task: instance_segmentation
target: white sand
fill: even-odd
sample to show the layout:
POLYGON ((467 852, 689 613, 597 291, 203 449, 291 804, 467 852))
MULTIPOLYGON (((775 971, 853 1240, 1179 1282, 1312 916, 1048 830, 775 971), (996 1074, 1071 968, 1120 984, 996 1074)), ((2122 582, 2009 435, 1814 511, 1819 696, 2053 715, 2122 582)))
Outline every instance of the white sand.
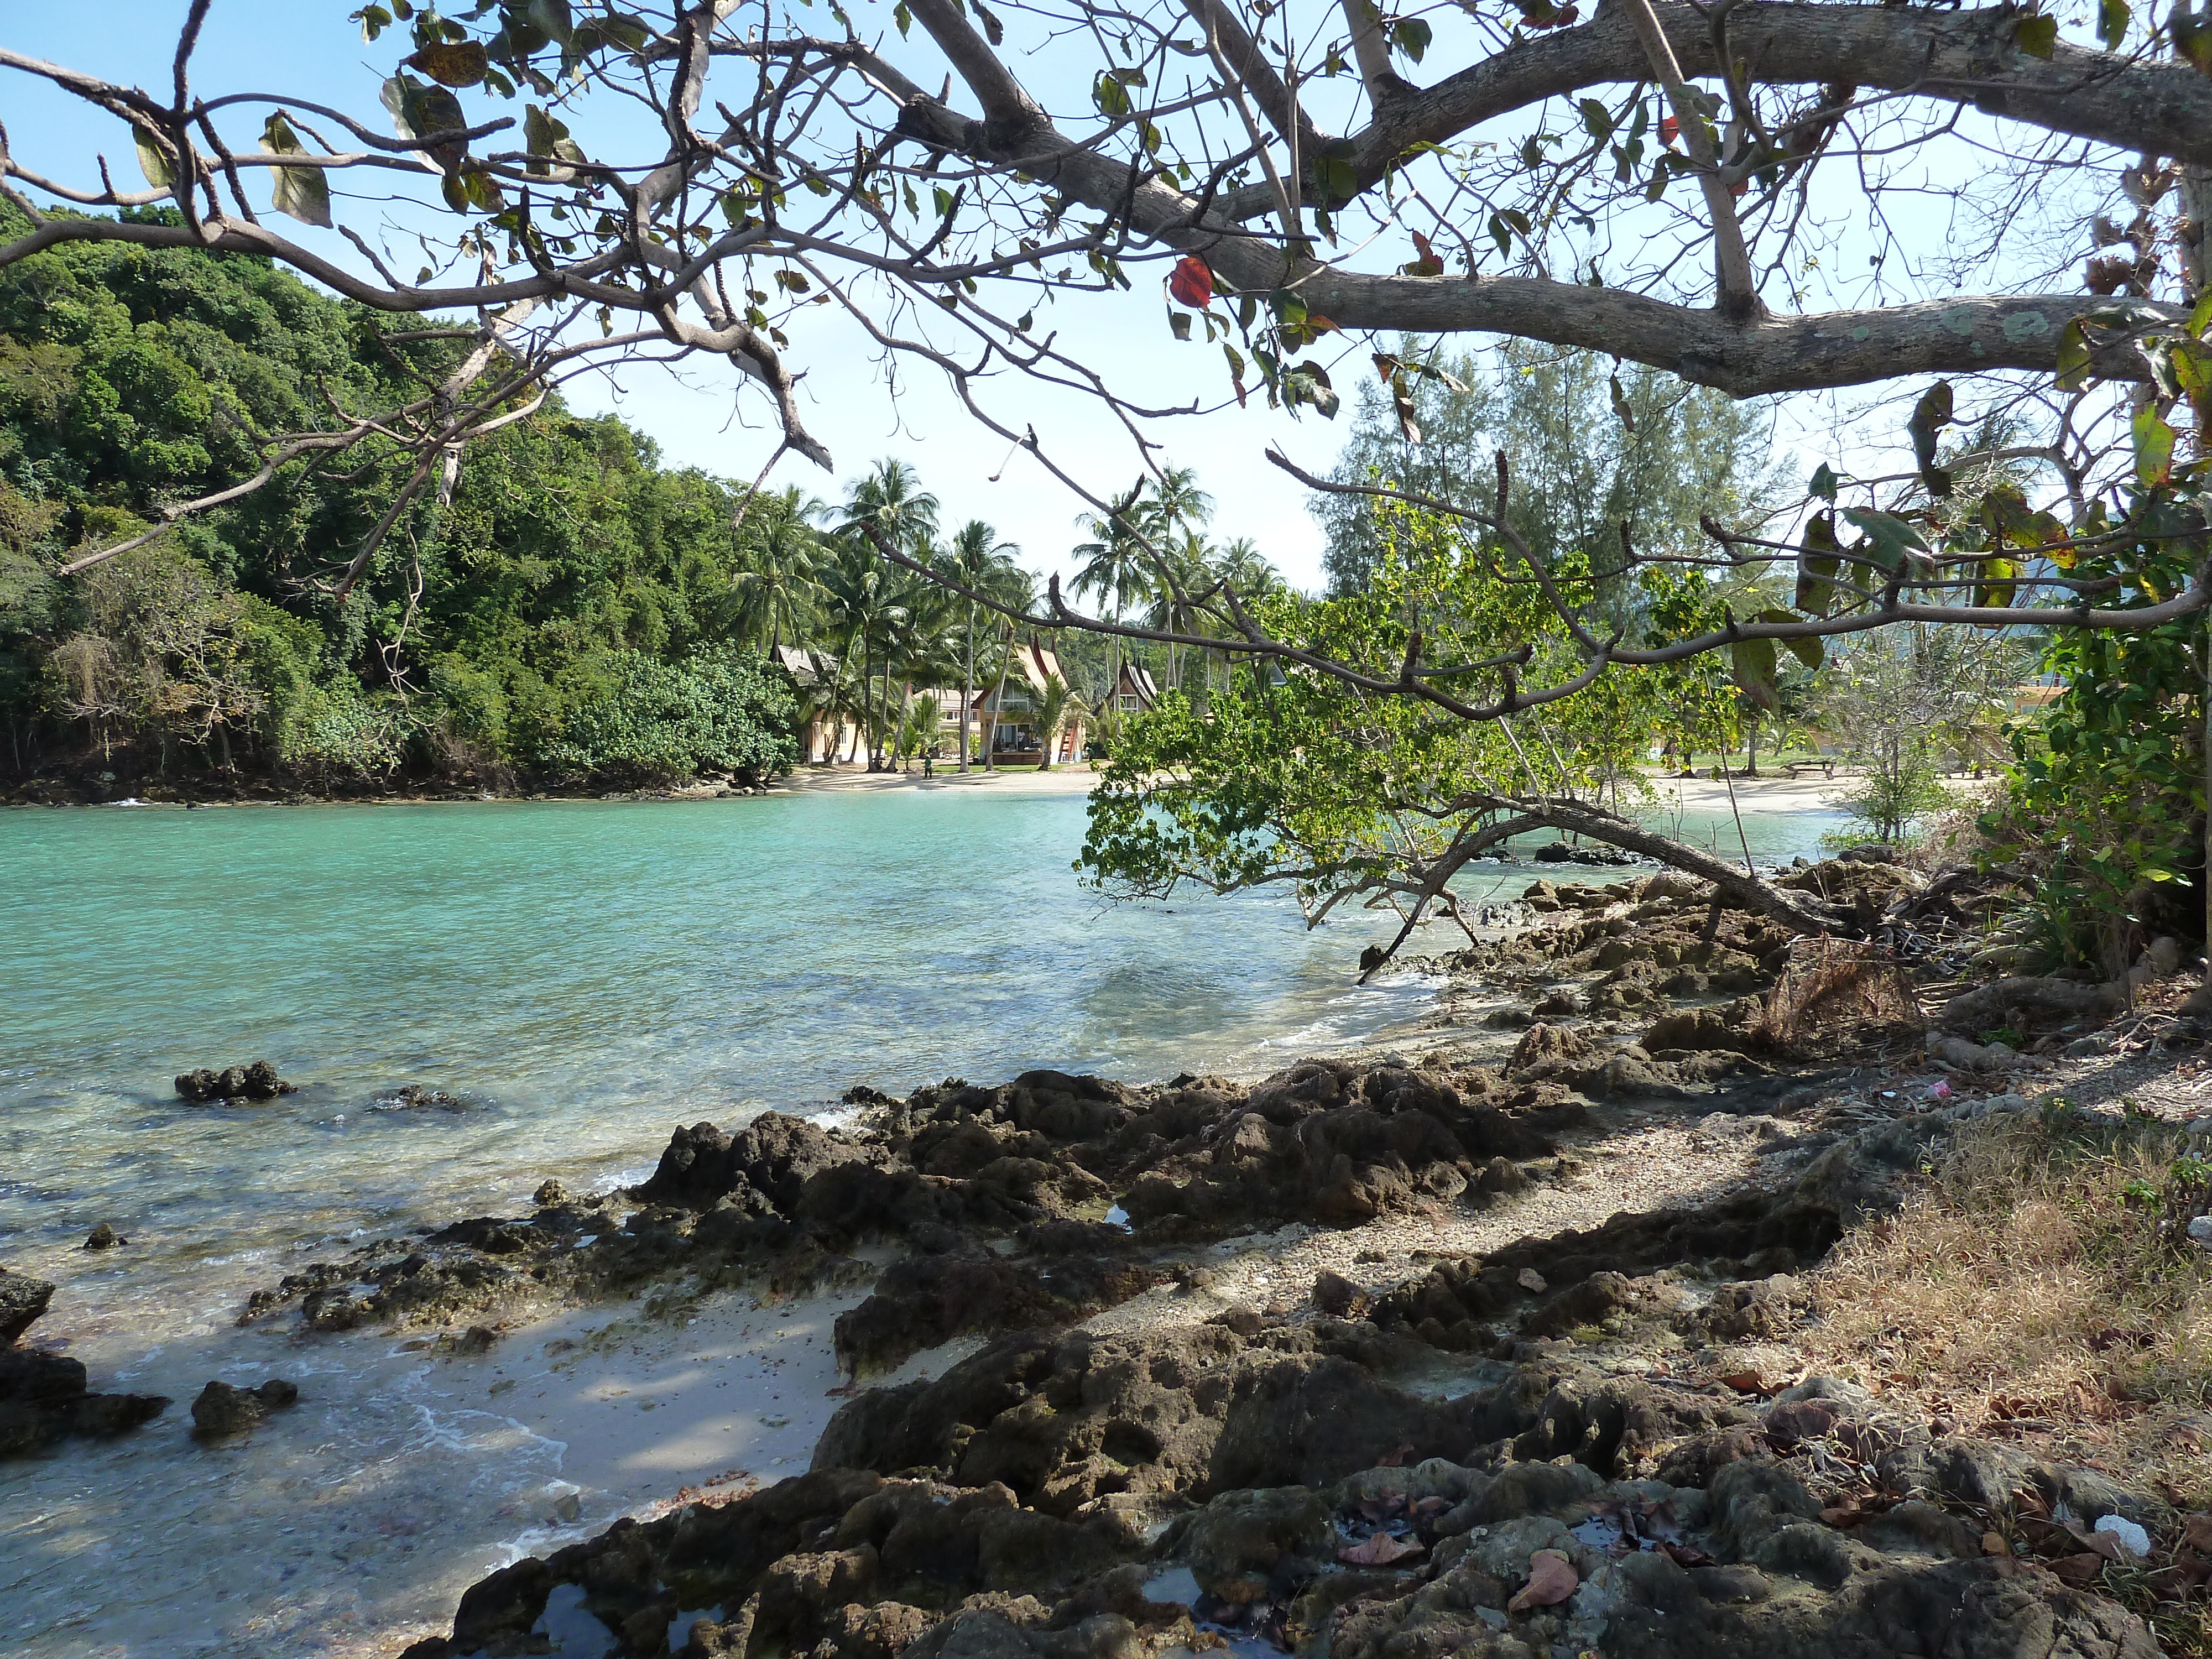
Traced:
POLYGON ((1010 769, 988 774, 979 767, 963 775, 954 764, 939 763, 933 777, 926 778, 917 763, 911 772, 868 773, 862 765, 804 765, 771 786, 772 792, 874 791, 908 788, 922 789, 956 788, 1018 795, 1088 794, 1097 779, 1087 763, 1074 762, 1042 773, 1034 768, 1010 769))
MULTIPOLYGON (((622 1515, 649 1518, 692 1501, 723 1501, 804 1472, 829 1419, 844 1401, 831 1342, 836 1316, 862 1301, 865 1292, 763 1304, 741 1292, 721 1292, 668 1318, 649 1317, 635 1306, 587 1306, 507 1333, 489 1355, 437 1362, 429 1389, 457 1407, 501 1413, 529 1437, 557 1449, 557 1476, 527 1487, 489 1516, 457 1515, 432 1518, 417 1544, 440 1543, 444 1616, 362 1629, 353 1642, 326 1639, 312 1651, 332 1658, 387 1655, 422 1635, 445 1632, 461 1591, 496 1567, 595 1535, 622 1515)), ((938 1374, 951 1356, 921 1354, 872 1387, 938 1374)))

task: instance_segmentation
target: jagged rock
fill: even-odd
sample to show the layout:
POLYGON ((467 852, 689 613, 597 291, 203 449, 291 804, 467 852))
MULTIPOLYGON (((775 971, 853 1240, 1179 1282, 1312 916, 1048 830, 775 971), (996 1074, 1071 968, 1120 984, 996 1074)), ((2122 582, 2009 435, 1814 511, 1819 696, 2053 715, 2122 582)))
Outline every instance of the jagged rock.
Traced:
POLYGON ((298 1400, 298 1386, 283 1379, 270 1379, 252 1389, 240 1389, 215 1379, 207 1383, 191 1407, 194 1437, 208 1441, 244 1435, 276 1409, 290 1407, 298 1400))
POLYGON ((452 1113, 465 1112, 470 1109, 466 1102, 448 1093, 421 1085, 409 1085, 379 1100, 379 1105, 390 1109, 411 1110, 439 1110, 452 1113))
POLYGON ((1808 1300, 1802 1282, 1790 1276, 1776 1274, 1761 1280, 1724 1284, 1717 1288, 1707 1304, 1680 1316, 1675 1328, 1693 1344, 1720 1345, 1769 1340, 1782 1336, 1802 1319, 1808 1300))
POLYGON ((1314 1305, 1323 1313, 1337 1318, 1352 1317, 1364 1310, 1368 1302, 1366 1292, 1349 1279, 1325 1269, 1316 1274, 1311 1292, 1314 1305))
POLYGON ((262 1059, 244 1066, 234 1066, 217 1071, 205 1067, 178 1075, 174 1080, 175 1092, 186 1100, 198 1104, 215 1100, 266 1100, 297 1091, 295 1085, 280 1079, 273 1062, 262 1059))
POLYGON ((50 1282, 24 1275, 0 1267, 0 1346, 13 1343, 27 1328, 47 1310, 56 1287, 50 1282))
POLYGON ((548 1178, 534 1191, 532 1202, 542 1208, 559 1207, 570 1202, 568 1190, 563 1183, 557 1178, 548 1178))
MULTIPOLYGON (((63 1356, 11 1346, 0 1348, 0 1457, 36 1450, 74 1433, 105 1437, 123 1432, 156 1416, 171 1402, 161 1396, 89 1393, 88 1375, 82 1362, 63 1356)), ((11 1284, 31 1288, 15 1303, 21 1322, 13 1325, 17 1334, 44 1311, 53 1287, 0 1269, 0 1298, 7 1297, 11 1284)))
POLYGON ((1544 1075, 1576 1065, 1588 1059, 1594 1050, 1589 1042, 1577 1031, 1565 1026, 1545 1024, 1530 1026, 1517 1043, 1506 1066, 1510 1073, 1544 1075))
POLYGON ((1169 1277, 1164 1270, 1104 1260, 1057 1256, 1048 1269, 992 1256, 979 1259, 935 1257, 900 1261, 884 1273, 869 1299, 836 1318, 834 1340, 839 1363, 850 1376, 865 1377, 894 1369, 911 1353, 938 1346, 959 1335, 1065 1323, 1124 1301, 1169 1277))
POLYGON ((103 1222, 96 1224, 88 1236, 82 1248, 88 1251, 101 1251, 128 1244, 128 1240, 118 1234, 110 1224, 103 1222))
POLYGON ((1747 1054, 1757 1054, 1765 1046, 1751 1023, 1759 1010, 1755 1000, 1747 1007, 1740 1004, 1726 1011, 1703 1008, 1666 1014, 1653 1023, 1638 1042, 1646 1052, 1723 1050, 1747 1054))

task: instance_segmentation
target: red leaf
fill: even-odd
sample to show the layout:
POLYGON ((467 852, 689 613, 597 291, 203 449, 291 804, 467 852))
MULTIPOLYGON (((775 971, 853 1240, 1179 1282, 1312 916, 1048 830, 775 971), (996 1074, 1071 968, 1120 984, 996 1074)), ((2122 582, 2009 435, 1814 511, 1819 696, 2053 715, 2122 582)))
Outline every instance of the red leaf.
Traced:
POLYGON ((1579 1578, 1565 1554, 1557 1550, 1539 1550, 1531 1556, 1529 1581, 1508 1601, 1508 1613, 1558 1604, 1573 1595, 1579 1585, 1579 1578))
POLYGON ((1662 116, 1659 126, 1659 131, 1662 144, 1671 146, 1674 144, 1679 136, 1679 121, 1672 114, 1662 116))
POLYGON ((1206 262, 1196 255, 1184 255, 1176 263, 1168 283, 1170 294, 1178 302, 1193 309, 1203 309, 1210 304, 1214 292, 1213 276, 1206 262))

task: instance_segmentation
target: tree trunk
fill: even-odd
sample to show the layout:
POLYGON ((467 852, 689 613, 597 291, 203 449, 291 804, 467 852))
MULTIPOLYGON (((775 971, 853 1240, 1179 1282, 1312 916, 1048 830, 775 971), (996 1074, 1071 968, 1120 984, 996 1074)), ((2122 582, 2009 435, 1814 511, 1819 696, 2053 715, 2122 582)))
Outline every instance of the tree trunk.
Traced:
POLYGON ((860 637, 863 662, 860 684, 863 696, 859 746, 865 745, 867 752, 867 770, 875 770, 872 708, 872 665, 871 643, 864 629, 860 637))
POLYGON ((965 658, 958 741, 960 749, 958 770, 964 775, 969 771, 969 738, 972 713, 975 655, 975 605, 971 603, 969 608, 969 620, 965 644, 965 658))
POLYGON ((1759 725, 1758 719, 1755 714, 1747 726, 1747 762, 1743 775, 1754 779, 1759 775, 1756 759, 1756 745, 1759 725))
POLYGON ((995 727, 1003 717, 1005 689, 1011 660, 1012 622, 1007 622, 1005 629, 1005 653, 994 696, 994 709, 990 730, 985 739, 986 771, 995 773, 995 727))

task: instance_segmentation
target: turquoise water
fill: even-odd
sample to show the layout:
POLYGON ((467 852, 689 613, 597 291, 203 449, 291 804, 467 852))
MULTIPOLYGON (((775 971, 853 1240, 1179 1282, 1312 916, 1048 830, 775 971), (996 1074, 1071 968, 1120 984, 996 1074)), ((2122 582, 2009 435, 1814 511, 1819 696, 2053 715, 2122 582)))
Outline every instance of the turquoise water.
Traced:
MULTIPOLYGON (((449 1610, 457 1589, 502 1560, 580 1452, 487 1407, 389 1337, 366 1332, 301 1344, 282 1327, 234 1328, 246 1291, 365 1235, 522 1206, 543 1176, 599 1188, 642 1177, 674 1124, 825 1106, 856 1082, 898 1091, 951 1074, 993 1081, 1037 1065, 1146 1079, 1212 1068, 1249 1074, 1389 1035, 1420 1017, 1431 988, 1411 975, 1358 988, 1358 951, 1395 929, 1395 915, 1355 911, 1309 933, 1287 895, 1189 896, 1166 905, 1108 907, 1076 884, 1083 799, 945 787, 675 802, 553 802, 375 807, 0 812, 0 1262, 58 1282, 54 1310, 33 1332, 87 1361, 99 1386, 171 1394, 178 1406, 138 1433, 0 1466, 0 1651, 51 1658, 351 1653, 392 1620, 449 1610), (184 1406, 210 1376, 247 1383, 274 1372, 301 1382, 298 1414, 220 1454, 185 1441, 184 1406), (172 1091, 176 1071, 265 1056, 301 1089, 270 1104, 191 1107, 172 1091), (391 1096, 412 1083, 460 1097, 466 1111, 392 1109, 391 1096), (107 1255, 77 1248, 100 1220, 133 1241, 107 1255)), ((1832 814, 1748 816, 1752 850, 1765 859, 1808 850, 1832 814)), ((1537 866, 1486 866, 1469 899, 1516 896, 1537 866)), ((604 1527, 612 1496, 587 1497, 580 1518, 532 1548, 604 1527)), ((1734 822, 1705 816, 1680 824, 1687 837, 1732 844, 1734 822)), ((1443 951, 1460 939, 1440 924, 1412 948, 1443 951)))
MULTIPOLYGON (((184 1268, 216 1252, 519 1201, 545 1175, 606 1182, 650 1163, 673 1124, 827 1104, 858 1082, 899 1091, 951 1075, 994 1080, 1041 1065, 1143 1080, 1212 1068, 1249 1073, 1370 1038, 1418 1015, 1428 987, 1411 977, 1355 985, 1360 948, 1395 931, 1394 915, 1352 910, 1309 933, 1286 894, 1188 895, 1166 905, 1104 905, 1070 870, 1084 827, 1083 799, 940 787, 708 800, 0 812, 0 1249, 73 1245, 97 1221, 158 1239, 184 1268), (175 1072, 265 1056, 301 1090, 276 1103, 192 1108, 173 1096, 175 1072), (444 1090, 471 1104, 465 1113, 390 1109, 383 1102, 409 1083, 444 1090)), ((1831 814, 1748 814, 1752 851, 1782 859, 1811 846, 1831 814)), ((1491 865, 1461 884, 1470 899, 1516 896, 1533 867, 1491 865)), ((1733 838, 1734 822, 1706 814, 1674 824, 1689 839, 1733 838)), ((1439 923, 1411 948, 1449 949, 1459 935, 1439 923)))
POLYGON ((511 1203, 545 1173, 600 1175, 653 1156, 672 1124, 830 1100, 857 1082, 901 1091, 951 1074, 994 1079, 1041 1065, 1144 1079, 1210 1067, 1265 1068, 1286 1039, 1326 1048, 1408 1016, 1424 993, 1417 981, 1357 988, 1355 958, 1383 923, 1366 915, 1308 934, 1288 899, 1267 896, 1110 908, 1079 888, 1068 866, 1082 838, 1083 800, 951 789, 665 802, 0 813, 0 888, 12 896, 0 932, 0 1237, 73 1241, 101 1218, 124 1230, 220 1236, 261 1216, 389 1215, 452 1196, 511 1203), (173 1073, 267 1055, 301 1092, 270 1105, 191 1108, 173 1095, 173 1073), (378 1109, 378 1098, 410 1082, 449 1091, 477 1109, 464 1114, 378 1109))

